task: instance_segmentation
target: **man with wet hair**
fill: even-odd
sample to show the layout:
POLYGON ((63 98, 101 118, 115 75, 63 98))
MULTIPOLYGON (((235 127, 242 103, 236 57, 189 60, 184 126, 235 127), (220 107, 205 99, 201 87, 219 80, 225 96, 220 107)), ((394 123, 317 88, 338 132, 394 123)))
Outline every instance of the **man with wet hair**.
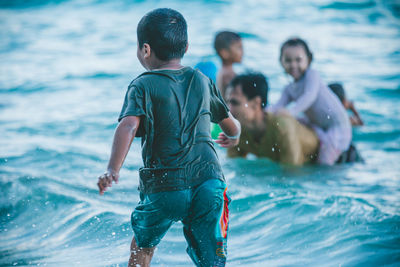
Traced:
POLYGON ((249 153, 259 157, 266 157, 274 161, 291 165, 302 165, 305 163, 312 162, 316 159, 316 155, 318 148, 318 140, 316 134, 310 129, 300 123, 293 117, 289 115, 268 113, 264 110, 267 104, 268 84, 265 76, 259 73, 247 73, 235 77, 228 88, 227 93, 227 103, 232 113, 240 122, 242 126, 242 132, 239 145, 228 149, 228 157, 246 157, 249 153))

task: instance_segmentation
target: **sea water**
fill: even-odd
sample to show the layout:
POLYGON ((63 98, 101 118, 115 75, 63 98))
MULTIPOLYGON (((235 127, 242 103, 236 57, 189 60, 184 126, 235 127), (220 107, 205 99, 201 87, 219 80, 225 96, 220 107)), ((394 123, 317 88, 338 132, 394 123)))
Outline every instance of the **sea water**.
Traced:
MULTIPOLYGON (((244 51, 243 69, 260 71, 268 77, 270 85, 270 103, 276 101, 283 88, 290 80, 283 72, 278 60, 280 44, 288 37, 299 36, 307 40, 314 53, 314 66, 326 82, 339 81, 343 83, 348 97, 353 100, 366 125, 353 130, 354 141, 366 163, 347 164, 330 167, 307 166, 300 168, 285 167, 265 159, 228 159, 223 148, 217 148, 231 196, 228 253, 228 266, 400 266, 400 4, 394 0, 313 0, 283 1, 279 0, 219 1, 198 0, 190 1, 150 1, 58 0, 2 1, 0 8, 0 266, 126 266, 132 234, 130 215, 138 201, 138 168, 142 166, 139 140, 134 141, 121 173, 120 182, 100 197, 96 184, 97 177, 105 171, 114 131, 126 89, 130 81, 144 70, 136 58, 136 24, 145 13, 157 7, 169 7, 179 10, 188 21, 189 49, 182 63, 192 66, 205 59, 218 62, 211 44, 216 32, 225 28, 236 31, 243 35, 244 51)), ((186 245, 180 223, 175 223, 158 247, 152 262, 152 266, 194 266, 185 251, 186 245)))

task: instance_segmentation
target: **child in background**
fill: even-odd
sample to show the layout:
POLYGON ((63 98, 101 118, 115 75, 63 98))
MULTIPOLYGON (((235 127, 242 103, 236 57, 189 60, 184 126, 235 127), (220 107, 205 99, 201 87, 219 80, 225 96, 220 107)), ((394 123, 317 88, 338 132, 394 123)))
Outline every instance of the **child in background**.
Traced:
POLYGON ((327 86, 336 94, 336 96, 339 98, 346 110, 350 110, 353 114, 353 116, 350 116, 350 120, 352 125, 355 126, 360 126, 364 125, 364 124, 361 118, 352 101, 347 100, 344 88, 343 88, 342 84, 338 83, 332 83, 327 86))
POLYGON ((317 71, 313 70, 310 66, 312 59, 312 54, 304 40, 297 38, 292 38, 282 44, 280 54, 280 61, 287 74, 293 77, 294 81, 285 87, 280 99, 270 110, 276 112, 280 110, 284 113, 287 112, 296 117, 303 113, 309 124, 315 131, 320 142, 317 161, 321 164, 332 165, 336 162, 341 154, 348 149, 352 138, 352 134, 350 122, 347 114, 343 106, 338 99, 321 79, 317 71), (291 102, 295 102, 285 110, 284 108, 291 102))
POLYGON ((233 69, 233 64, 242 62, 243 53, 243 49, 241 37, 236 33, 228 31, 220 31, 215 37, 214 43, 214 47, 218 55, 221 59, 222 63, 222 69, 218 72, 217 77, 217 86, 221 92, 224 99, 226 99, 225 92, 226 94, 226 89, 231 81, 236 75, 233 69))
MULTIPOLYGON (((350 118, 351 124, 354 126, 360 126, 364 124, 359 115, 352 102, 347 100, 345 94, 344 88, 343 88, 342 84, 338 83, 332 83, 327 86, 335 93, 335 95, 339 98, 346 110, 350 110, 353 114, 350 118)), ((353 142, 352 142, 349 147, 348 151, 343 152, 336 162, 337 163, 365 162, 364 161, 353 142)))
POLYGON ((219 124, 223 131, 216 142, 223 147, 231 147, 239 143, 240 124, 233 118, 213 82, 198 71, 181 65, 181 59, 186 51, 188 43, 186 21, 180 13, 171 9, 163 8, 151 11, 140 20, 137 29, 138 46, 137 56, 141 64, 148 70, 132 81, 128 88, 115 134, 107 172, 99 177, 98 186, 101 195, 114 182, 118 182, 119 172, 135 136, 142 137, 142 154, 144 165, 139 171, 140 201, 130 217, 135 236, 132 240, 129 266, 149 266, 156 246, 175 221, 182 221, 184 228, 184 234, 188 244, 187 252, 197 266, 225 266, 228 223, 228 200, 226 184, 210 134, 210 121, 219 124))

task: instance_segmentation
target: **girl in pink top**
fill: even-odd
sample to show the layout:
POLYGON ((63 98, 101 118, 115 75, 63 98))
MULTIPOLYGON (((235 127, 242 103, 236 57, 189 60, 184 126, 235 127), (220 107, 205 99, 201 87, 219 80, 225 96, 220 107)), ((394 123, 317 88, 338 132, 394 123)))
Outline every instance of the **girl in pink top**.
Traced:
POLYGON ((318 159, 318 163, 323 164, 330 165, 334 164, 341 154, 348 149, 352 138, 351 125, 347 114, 343 106, 338 99, 321 79, 317 71, 310 68, 310 64, 312 60, 312 54, 307 45, 302 39, 294 38, 286 41, 281 47, 280 62, 287 73, 294 78, 294 81, 285 87, 280 99, 270 110, 274 112, 278 111, 283 112, 287 112, 284 109, 289 103, 294 102, 286 108, 290 114, 296 117, 303 113, 308 124, 314 129, 319 139, 320 143, 318 159))

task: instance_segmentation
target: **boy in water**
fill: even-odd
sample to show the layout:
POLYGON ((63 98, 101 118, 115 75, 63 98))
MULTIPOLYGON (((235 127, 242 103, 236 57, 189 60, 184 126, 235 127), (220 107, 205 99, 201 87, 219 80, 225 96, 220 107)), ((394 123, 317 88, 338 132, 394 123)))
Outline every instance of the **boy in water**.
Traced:
MULTIPOLYGON (((353 126, 360 126, 364 125, 364 124, 361 118, 352 101, 349 101, 346 97, 345 91, 341 83, 332 83, 328 85, 328 86, 335 94, 340 100, 346 110, 350 110, 353 114, 353 116, 350 116, 350 121, 353 126)), ((352 141, 347 151, 343 152, 340 156, 336 162, 337 163, 365 162, 364 160, 358 151, 354 143, 352 141)))
POLYGON ((139 170, 140 181, 139 185, 140 201, 132 214, 131 219, 134 235, 131 245, 131 254, 128 266, 149 266, 156 246, 160 241, 174 221, 182 221, 184 228, 184 234, 188 244, 187 251, 196 266, 224 266, 226 261, 226 248, 228 221, 228 199, 225 181, 210 134, 210 121, 218 123, 224 132, 216 142, 223 147, 232 147, 238 143, 240 132, 240 124, 233 118, 212 81, 199 72, 181 65, 181 60, 188 47, 186 21, 180 13, 174 10, 165 8, 151 11, 140 20, 137 29, 138 46, 137 56, 141 64, 148 70, 132 81, 128 88, 114 138, 111 155, 106 173, 99 177, 98 186, 101 195, 114 182, 118 182, 119 172, 134 137, 142 137, 142 155, 145 166, 139 170))
POLYGON ((222 69, 218 72, 217 79, 217 87, 219 88, 224 99, 226 99, 225 93, 228 86, 231 81, 236 75, 233 69, 233 63, 241 63, 243 55, 243 49, 241 37, 236 33, 228 31, 223 31, 216 34, 214 42, 214 47, 218 55, 222 61, 222 69))
POLYGON ((352 101, 349 101, 346 97, 345 91, 341 83, 332 83, 327 86, 335 93, 335 94, 340 100, 346 110, 350 110, 353 114, 353 116, 350 116, 350 121, 353 126, 360 126, 364 125, 364 124, 361 118, 352 101))
POLYGON ((267 103, 268 85, 265 76, 259 73, 249 73, 236 76, 231 83, 227 91, 227 103, 232 113, 240 122, 243 129, 238 147, 228 148, 228 156, 233 157, 245 157, 249 152, 259 157, 267 157, 274 161, 291 165, 302 165, 305 163, 315 161, 318 149, 318 139, 315 133, 310 129, 298 122, 294 117, 287 115, 276 114, 264 111, 267 103))

